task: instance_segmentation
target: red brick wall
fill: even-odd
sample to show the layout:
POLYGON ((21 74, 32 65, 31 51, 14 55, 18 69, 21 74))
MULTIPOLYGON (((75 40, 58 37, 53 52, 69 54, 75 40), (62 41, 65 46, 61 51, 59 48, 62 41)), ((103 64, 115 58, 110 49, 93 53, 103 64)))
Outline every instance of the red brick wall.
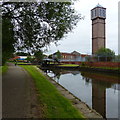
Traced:
MULTIPOLYGON (((87 66, 96 67, 120 67, 120 62, 84 62, 87 66)), ((71 62, 65 61, 67 62, 63 62, 61 63, 68 64, 77 64, 79 65, 83 62, 75 62, 77 61, 73 62, 71 62)))
POLYGON ((85 64, 89 65, 87 66, 100 67, 120 67, 120 61, 119 63, 117 62, 96 62, 90 63, 90 62, 85 64))

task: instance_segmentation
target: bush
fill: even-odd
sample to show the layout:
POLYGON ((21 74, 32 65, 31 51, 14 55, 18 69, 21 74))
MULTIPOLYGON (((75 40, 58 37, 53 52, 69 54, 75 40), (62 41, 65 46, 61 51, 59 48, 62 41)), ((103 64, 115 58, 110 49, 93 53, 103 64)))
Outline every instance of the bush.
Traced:
POLYGON ((85 62, 82 62, 80 66, 83 67, 87 66, 86 65, 85 62))

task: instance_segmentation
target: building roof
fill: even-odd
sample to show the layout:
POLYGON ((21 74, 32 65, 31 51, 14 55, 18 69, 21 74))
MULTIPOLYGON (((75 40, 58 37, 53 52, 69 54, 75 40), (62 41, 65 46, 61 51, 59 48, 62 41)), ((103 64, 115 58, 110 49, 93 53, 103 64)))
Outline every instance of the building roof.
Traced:
POLYGON ((80 55, 80 53, 76 51, 72 51, 74 52, 71 52, 71 54, 80 55))
POLYGON ((72 56, 70 55, 75 56, 75 54, 69 53, 65 53, 61 52, 62 55, 68 55, 72 56))
POLYGON ((101 8, 106 9, 106 8, 102 6, 98 3, 92 10, 91 8, 91 11, 97 8, 101 8))
MULTIPOLYGON (((62 52, 61 53, 62 55, 73 56, 79 56, 83 57, 90 56, 87 54, 80 54, 79 52, 75 51, 74 51, 70 53, 62 52)), ((55 55, 57 53, 55 52, 53 55, 55 55)))
POLYGON ((98 7, 104 7, 99 4, 99 3, 95 6, 98 7))

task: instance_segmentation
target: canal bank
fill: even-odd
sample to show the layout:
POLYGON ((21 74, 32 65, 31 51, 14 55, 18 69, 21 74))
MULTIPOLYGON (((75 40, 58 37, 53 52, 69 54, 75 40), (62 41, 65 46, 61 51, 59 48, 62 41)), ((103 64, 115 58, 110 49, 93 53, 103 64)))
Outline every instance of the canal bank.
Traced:
POLYGON ((61 85, 59 84, 54 80, 42 71, 43 70, 38 69, 45 77, 46 75, 46 77, 52 84, 56 86, 57 90, 60 91, 60 92, 63 96, 71 101, 73 106, 79 110, 86 118, 91 118, 89 119, 94 118, 104 118, 102 116, 93 109, 92 109, 86 104, 74 95, 61 85))
MULTIPOLYGON (((42 73, 45 77, 46 79, 47 77, 47 82, 49 79, 49 83, 50 82, 56 87, 54 88, 58 88, 57 89, 62 95, 63 96, 68 99, 69 99, 69 100, 71 104, 68 108, 66 103, 65 101, 65 106, 64 106, 66 110, 66 107, 68 112, 70 110, 68 110, 71 105, 73 106, 78 110, 87 118, 102 118, 102 116, 95 111, 89 108, 86 104, 81 101, 76 97, 72 94, 66 89, 60 85, 52 79, 49 77, 42 71, 38 68, 37 67, 37 72, 38 70, 40 74, 42 73)), ((51 102, 49 101, 53 98, 50 97, 50 98, 51 99, 47 98, 47 102, 51 102)), ((47 95, 48 97, 48 94, 51 94, 50 93, 49 88, 48 90, 47 88, 47 92, 48 92, 49 91, 49 93, 48 93, 47 93, 47 95)), ((60 99, 59 98, 58 102, 62 101, 60 99)), ((80 118, 78 117, 72 117, 75 118, 80 118)), ((59 115, 56 117, 59 118, 59 115)), ((71 109, 71 110, 73 109, 74 112, 74 108, 71 109)), ((70 115, 69 118, 71 118, 70 115)), ((45 85, 44 87, 46 88, 45 85)), ((54 115, 53 118, 55 117, 54 115)), ((41 84, 43 84, 42 82, 41 84)), ((53 107, 55 107, 54 105, 53 107)), ((64 114, 63 112, 62 114, 64 114)), ((63 118, 65 118, 64 116, 63 118)), ((57 111, 57 108, 56 109, 57 111)))
POLYGON ((96 110, 99 113, 105 118, 118 118, 119 113, 118 106, 118 93, 120 89, 119 79, 118 75, 113 74, 109 74, 97 72, 85 71, 81 71, 73 69, 52 69, 46 68, 42 70, 55 81, 69 91, 78 98, 85 103, 91 108, 96 110))
POLYGON ((103 73, 101 72, 106 73, 119 75, 120 73, 120 68, 116 68, 104 67, 96 67, 84 66, 80 66, 78 65, 72 66, 68 64, 68 67, 67 65, 63 65, 49 64, 49 65, 41 67, 39 68, 46 68, 44 67, 57 69, 62 69, 71 70, 69 69, 73 70, 86 71, 96 72, 100 72, 103 73))
POLYGON ((42 118, 78 118, 80 119, 85 118, 80 111, 77 110, 67 98, 63 97, 63 96, 56 88, 42 73, 36 66, 27 66, 23 65, 25 66, 20 66, 22 67, 26 70, 27 70, 30 75, 33 79, 35 84, 37 96, 38 96, 38 100, 40 105, 42 105, 43 116, 45 116, 42 118))

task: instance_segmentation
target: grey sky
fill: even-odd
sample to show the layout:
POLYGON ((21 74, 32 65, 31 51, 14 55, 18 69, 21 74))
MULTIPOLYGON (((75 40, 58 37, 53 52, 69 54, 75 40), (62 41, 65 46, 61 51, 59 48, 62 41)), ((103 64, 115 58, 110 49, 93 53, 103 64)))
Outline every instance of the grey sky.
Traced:
POLYGON ((118 2, 119 0, 84 0, 78 0, 75 4, 74 6, 77 12, 83 14, 81 15, 86 17, 85 18, 84 20, 80 20, 76 27, 75 28, 71 33, 67 34, 67 37, 62 39, 62 40, 57 43, 59 44, 57 47, 53 44, 51 44, 49 51, 45 54, 50 54, 55 52, 58 50, 60 50, 62 52, 71 52, 75 50, 81 53, 91 54, 92 48, 92 41, 91 36, 92 38, 92 31, 91 33, 92 28, 91 25, 91 21, 90 10, 95 7, 98 3, 104 7, 106 8, 106 47, 111 49, 115 51, 116 54, 118 54, 118 2))

